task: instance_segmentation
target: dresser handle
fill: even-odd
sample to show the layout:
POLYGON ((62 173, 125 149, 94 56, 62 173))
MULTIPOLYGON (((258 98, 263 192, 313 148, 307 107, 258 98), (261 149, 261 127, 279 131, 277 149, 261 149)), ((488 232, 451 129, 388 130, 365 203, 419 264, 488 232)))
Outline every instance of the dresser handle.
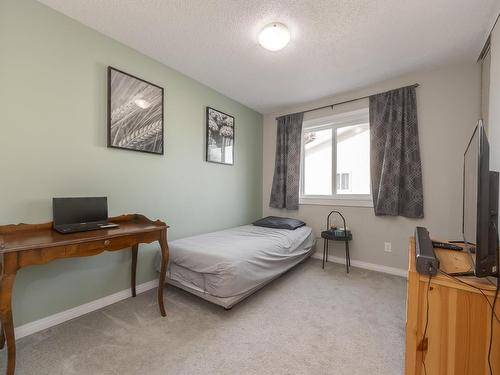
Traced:
POLYGON ((110 244, 110 240, 105 240, 104 243, 105 246, 108 246, 110 244))

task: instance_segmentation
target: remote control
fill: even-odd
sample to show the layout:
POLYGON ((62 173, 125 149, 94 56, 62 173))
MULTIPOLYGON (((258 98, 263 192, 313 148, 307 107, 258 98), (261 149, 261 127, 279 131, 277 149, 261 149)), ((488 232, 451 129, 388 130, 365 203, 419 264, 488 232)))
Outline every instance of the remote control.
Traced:
POLYGON ((434 248, 438 248, 456 251, 462 251, 463 249, 464 248, 453 244, 442 242, 433 241, 432 243, 434 248))

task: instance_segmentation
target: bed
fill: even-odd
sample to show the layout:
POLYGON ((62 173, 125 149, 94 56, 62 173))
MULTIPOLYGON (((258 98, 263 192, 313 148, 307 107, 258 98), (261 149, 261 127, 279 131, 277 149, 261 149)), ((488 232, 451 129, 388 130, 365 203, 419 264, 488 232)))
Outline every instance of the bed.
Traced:
POLYGON ((167 282, 211 302, 228 309, 310 256, 313 252, 314 238, 311 228, 304 226, 293 230, 268 228, 251 225, 247 225, 229 229, 176 240, 169 243, 170 259, 167 274, 167 282))

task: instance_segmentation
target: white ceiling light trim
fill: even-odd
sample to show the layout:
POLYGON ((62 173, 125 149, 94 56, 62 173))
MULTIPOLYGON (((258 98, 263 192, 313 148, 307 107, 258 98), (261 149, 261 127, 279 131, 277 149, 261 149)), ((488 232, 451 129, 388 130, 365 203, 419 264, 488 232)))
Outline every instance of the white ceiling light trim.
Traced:
POLYGON ((260 45, 264 48, 270 51, 277 51, 283 49, 289 43, 291 38, 289 29, 285 24, 276 22, 272 22, 274 23, 269 24, 262 29, 259 34, 258 40, 260 45))

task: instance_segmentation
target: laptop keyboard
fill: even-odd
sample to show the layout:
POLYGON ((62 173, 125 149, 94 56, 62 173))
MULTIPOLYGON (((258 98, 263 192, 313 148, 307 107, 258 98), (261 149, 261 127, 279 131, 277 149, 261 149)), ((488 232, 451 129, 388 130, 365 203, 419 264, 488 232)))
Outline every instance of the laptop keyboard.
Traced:
POLYGON ((101 226, 107 224, 104 222, 94 222, 90 223, 82 223, 68 224, 63 226, 59 226, 57 229, 58 231, 66 233, 85 231, 96 229, 99 229, 101 226))

